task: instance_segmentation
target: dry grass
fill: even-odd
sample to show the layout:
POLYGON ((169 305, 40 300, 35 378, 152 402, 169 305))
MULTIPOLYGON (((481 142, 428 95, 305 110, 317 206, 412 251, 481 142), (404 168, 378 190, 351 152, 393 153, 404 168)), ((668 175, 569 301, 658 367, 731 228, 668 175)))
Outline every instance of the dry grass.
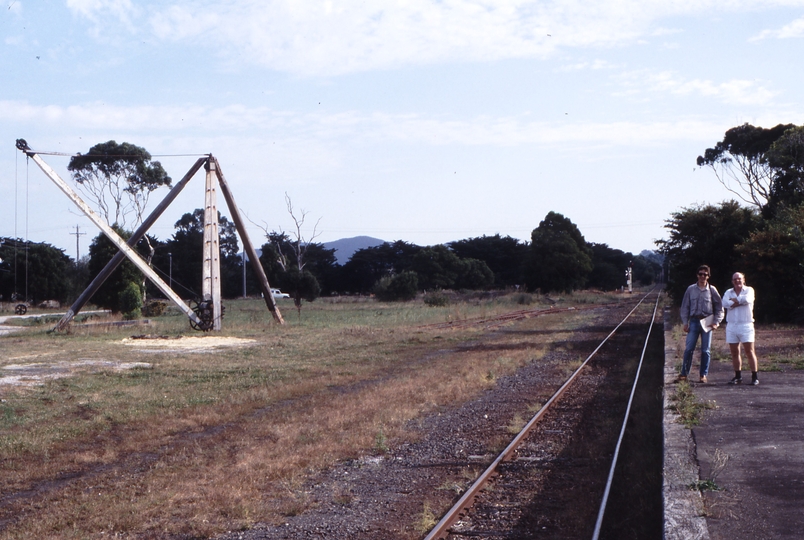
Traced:
MULTIPOLYGON (((310 505, 303 488, 305 480, 336 461, 389 450, 399 441, 410 440, 407 423, 443 407, 462 403, 494 384, 494 380, 545 354, 556 335, 549 332, 497 333, 490 338, 479 328, 444 330, 422 327, 429 323, 500 314, 519 309, 514 299, 497 298, 430 308, 419 303, 391 304, 351 300, 318 302, 304 306, 301 321, 285 306, 287 326, 275 326, 262 301, 228 301, 223 335, 256 340, 255 346, 196 352, 137 349, 121 342, 135 332, 173 336, 191 334, 183 317, 166 314, 146 329, 76 328, 68 335, 48 334, 49 326, 36 326, 0 339, 0 365, 85 360, 150 363, 152 368, 126 371, 90 368, 32 387, 0 387, 0 492, 6 495, 37 489, 37 493, 4 500, 0 508, 0 538, 88 538, 116 534, 152 537, 181 536, 203 537, 300 513, 310 505), (460 344, 490 341, 506 344, 504 357, 498 350, 460 344)), ((532 319, 524 323, 531 329, 568 331, 582 322, 582 313, 532 319)), ((421 521, 431 521, 425 507, 421 521)))

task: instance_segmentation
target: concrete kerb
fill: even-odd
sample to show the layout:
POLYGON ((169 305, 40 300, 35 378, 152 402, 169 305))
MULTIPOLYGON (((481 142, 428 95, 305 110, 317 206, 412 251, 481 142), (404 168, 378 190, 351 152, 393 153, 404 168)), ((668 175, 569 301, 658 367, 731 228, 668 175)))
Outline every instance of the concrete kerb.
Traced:
POLYGON ((664 341, 665 345, 664 384, 663 394, 664 404, 663 424, 664 432, 663 487, 664 519, 664 539, 671 540, 710 539, 705 516, 703 498, 698 490, 690 489, 690 486, 699 480, 700 474, 696 454, 696 448, 692 432, 679 422, 679 415, 672 410, 671 397, 675 390, 677 373, 675 366, 681 357, 672 334, 672 325, 667 307, 664 311, 664 341))

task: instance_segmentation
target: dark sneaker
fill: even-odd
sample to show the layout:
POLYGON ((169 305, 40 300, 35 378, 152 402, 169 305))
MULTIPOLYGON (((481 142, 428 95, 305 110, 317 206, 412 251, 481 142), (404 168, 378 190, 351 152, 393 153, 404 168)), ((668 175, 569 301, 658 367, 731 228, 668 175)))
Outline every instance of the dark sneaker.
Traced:
POLYGON ((751 385, 759 385, 759 381, 758 378, 752 378, 751 385))
POLYGON ((742 382, 742 381, 741 377, 736 377, 736 376, 730 380, 728 384, 733 385, 741 384, 742 382))
POLYGON ((686 375, 679 375, 677 379, 676 378, 676 382, 687 382, 688 379, 686 375))

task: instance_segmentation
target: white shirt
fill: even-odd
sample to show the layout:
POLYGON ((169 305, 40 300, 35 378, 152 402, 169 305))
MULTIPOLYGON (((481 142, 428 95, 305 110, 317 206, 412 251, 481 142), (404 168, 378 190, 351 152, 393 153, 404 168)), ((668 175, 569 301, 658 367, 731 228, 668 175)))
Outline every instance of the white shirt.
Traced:
POLYGON ((732 289, 727 290, 723 296, 723 306, 727 311, 727 323, 741 324, 754 322, 753 316, 754 292, 753 287, 743 286, 739 294, 732 289), (732 299, 738 299, 739 305, 732 307, 732 299))

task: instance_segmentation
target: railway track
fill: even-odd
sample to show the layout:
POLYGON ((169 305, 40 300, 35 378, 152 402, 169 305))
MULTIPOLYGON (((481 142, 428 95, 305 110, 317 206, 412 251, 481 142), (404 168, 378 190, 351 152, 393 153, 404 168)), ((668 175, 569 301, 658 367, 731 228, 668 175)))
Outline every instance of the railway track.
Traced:
MULTIPOLYGON (((639 424, 652 421, 644 418, 635 420, 630 413, 636 407, 645 416, 639 400, 650 400, 656 388, 647 387, 640 396, 636 391, 660 297, 659 293, 650 291, 607 336, 525 426, 431 531, 424 540, 495 538, 515 539, 524 538, 661 538, 661 517, 660 502, 661 470, 641 472, 640 466, 655 461, 658 448, 639 440, 639 424), (655 495, 632 501, 633 489, 636 484, 655 495), (627 474, 618 474, 618 460, 623 460, 619 469, 627 474)), ((465 321, 461 324, 497 324, 552 312, 548 310, 525 310, 511 314, 515 319, 465 321)))

